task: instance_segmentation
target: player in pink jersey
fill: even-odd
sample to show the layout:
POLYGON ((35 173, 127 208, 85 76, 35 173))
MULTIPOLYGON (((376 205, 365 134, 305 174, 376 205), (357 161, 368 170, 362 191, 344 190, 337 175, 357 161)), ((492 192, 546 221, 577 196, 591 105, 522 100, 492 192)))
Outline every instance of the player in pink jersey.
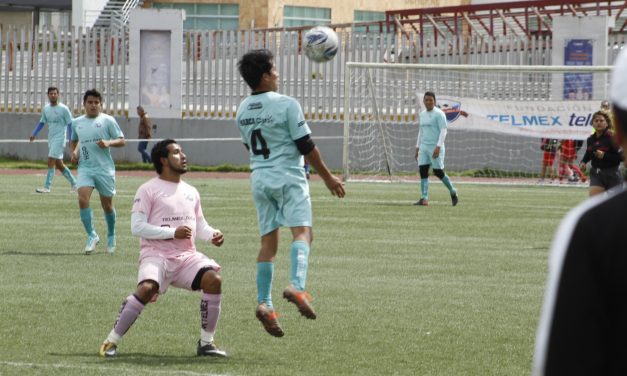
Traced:
POLYGON ((180 146, 172 138, 158 142, 153 148, 151 155, 158 176, 145 183, 137 190, 132 210, 131 225, 133 235, 140 237, 140 249, 138 283, 136 291, 124 300, 112 330, 100 348, 99 355, 105 357, 117 356, 117 347, 123 336, 139 316, 146 304, 156 300, 157 295, 165 293, 169 285, 193 291, 202 290, 202 296, 200 305, 201 333, 197 346, 197 355, 226 357, 226 353, 215 346, 213 339, 221 308, 221 285, 220 266, 213 260, 196 250, 195 241, 197 237, 219 247, 225 242, 222 232, 211 227, 204 218, 198 191, 192 186, 181 180, 181 176, 187 172, 187 159, 180 146))

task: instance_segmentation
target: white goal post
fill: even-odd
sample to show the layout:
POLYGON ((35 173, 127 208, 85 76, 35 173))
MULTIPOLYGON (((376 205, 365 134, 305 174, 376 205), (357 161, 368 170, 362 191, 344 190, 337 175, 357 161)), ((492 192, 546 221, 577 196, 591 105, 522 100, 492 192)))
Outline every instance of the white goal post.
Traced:
POLYGON ((541 138, 584 140, 591 134, 591 115, 599 109, 601 101, 608 98, 611 66, 498 66, 366 63, 347 62, 345 69, 344 104, 343 180, 360 180, 365 179, 403 181, 408 176, 415 177, 418 170, 414 157, 420 111, 424 109, 422 99, 426 90, 436 93, 437 105, 447 114, 448 132, 445 144, 445 167, 447 171, 477 176, 530 177, 538 174, 541 167, 543 152, 540 148, 541 138))

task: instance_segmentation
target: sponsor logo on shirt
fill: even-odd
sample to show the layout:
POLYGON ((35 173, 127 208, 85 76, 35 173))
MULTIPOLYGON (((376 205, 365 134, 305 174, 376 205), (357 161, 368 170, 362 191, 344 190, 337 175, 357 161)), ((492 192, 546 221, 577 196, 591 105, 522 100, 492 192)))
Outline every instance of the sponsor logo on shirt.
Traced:
POLYGON ((195 216, 191 216, 187 215, 188 216, 178 216, 164 217, 162 218, 162 222, 184 221, 195 221, 195 216))
POLYGON ((248 110, 254 110, 261 109, 263 108, 263 104, 260 102, 254 102, 250 104, 247 107, 248 110))
POLYGON ((246 126, 255 124, 255 119, 253 118, 248 118, 240 120, 240 125, 242 126, 246 126))
POLYGON ((264 117, 257 117, 255 120, 256 124, 262 125, 267 123, 271 123, 273 120, 273 119, 272 115, 267 115, 264 117))

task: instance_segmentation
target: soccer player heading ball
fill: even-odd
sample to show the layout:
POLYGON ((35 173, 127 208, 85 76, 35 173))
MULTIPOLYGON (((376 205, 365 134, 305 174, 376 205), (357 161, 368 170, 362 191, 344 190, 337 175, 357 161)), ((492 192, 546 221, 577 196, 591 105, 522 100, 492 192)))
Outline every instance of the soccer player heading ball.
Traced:
POLYGON ((278 322, 271 295, 275 258, 278 248, 280 226, 290 227, 293 239, 290 246, 291 268, 290 278, 291 283, 283 292, 283 297, 296 305, 301 314, 310 319, 316 319, 316 314, 310 302, 311 298, 305 289, 309 255, 312 238, 312 213, 308 182, 303 168, 305 156, 333 195, 341 198, 345 196, 344 184, 328 170, 319 151, 310 136, 311 132, 299 104, 295 99, 278 93, 278 74, 273 61, 273 54, 266 49, 248 51, 238 63, 239 72, 253 92, 238 107, 236 121, 244 144, 249 152, 250 158, 252 194, 256 205, 261 244, 257 259, 257 296, 258 304, 256 315, 267 332, 280 338, 284 333, 278 322))

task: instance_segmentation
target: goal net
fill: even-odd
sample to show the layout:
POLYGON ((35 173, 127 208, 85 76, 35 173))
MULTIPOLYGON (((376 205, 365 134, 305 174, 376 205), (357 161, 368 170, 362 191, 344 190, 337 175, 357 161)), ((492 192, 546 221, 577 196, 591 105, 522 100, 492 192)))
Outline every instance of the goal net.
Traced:
MULTIPOLYGON (((358 63, 348 62, 346 66, 344 108, 343 175, 345 180, 361 180, 366 179, 399 181, 415 179, 418 169, 414 154, 419 127, 419 114, 424 109, 423 96, 426 91, 435 92, 437 104, 447 115, 448 129, 445 144, 445 170, 449 172, 481 177, 535 177, 540 172, 543 158, 542 139, 561 140, 585 140, 592 132, 592 114, 600 109, 600 102, 608 98, 610 66, 489 66, 358 63)), ((578 151, 577 161, 582 157, 583 148, 578 151)), ((553 168, 558 169, 558 155, 553 168)))

